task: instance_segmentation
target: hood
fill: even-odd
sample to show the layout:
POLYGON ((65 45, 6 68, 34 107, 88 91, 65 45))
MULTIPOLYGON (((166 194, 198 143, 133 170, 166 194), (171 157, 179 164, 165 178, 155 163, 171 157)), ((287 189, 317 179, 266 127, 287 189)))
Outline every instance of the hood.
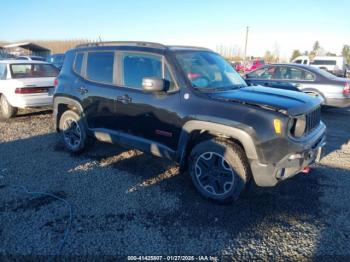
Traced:
POLYGON ((301 92, 270 88, 259 86, 253 86, 225 92, 210 93, 209 96, 214 99, 218 99, 228 101, 248 104, 265 107, 278 111, 280 110, 285 111, 289 115, 294 116, 298 115, 303 114, 310 111, 321 104, 321 100, 317 98, 307 95, 301 92))

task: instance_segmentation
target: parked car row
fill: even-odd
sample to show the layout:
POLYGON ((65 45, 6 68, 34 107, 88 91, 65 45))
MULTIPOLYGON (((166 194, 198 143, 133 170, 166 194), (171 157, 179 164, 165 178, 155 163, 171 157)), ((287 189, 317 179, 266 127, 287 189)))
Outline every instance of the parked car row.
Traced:
POLYGON ((255 60, 244 62, 237 62, 233 64, 234 67, 237 72, 242 73, 247 73, 255 70, 265 65, 265 61, 261 59, 255 59, 255 60))
POLYGON ((4 55, 3 59, 0 58, 0 60, 11 60, 13 59, 18 60, 40 61, 45 61, 52 64, 59 69, 61 69, 63 64, 64 58, 64 54, 52 54, 45 58, 40 56, 30 55, 17 56, 17 57, 6 54, 6 56, 4 55))

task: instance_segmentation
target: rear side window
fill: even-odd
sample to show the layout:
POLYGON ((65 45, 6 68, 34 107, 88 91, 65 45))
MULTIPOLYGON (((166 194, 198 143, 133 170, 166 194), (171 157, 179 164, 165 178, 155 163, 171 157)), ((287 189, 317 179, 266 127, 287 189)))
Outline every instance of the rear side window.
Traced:
POLYGON ((315 60, 310 64, 317 65, 336 65, 336 60, 315 60))
POLYGON ((313 81, 314 79, 314 75, 308 71, 304 70, 299 68, 289 67, 280 66, 276 71, 275 76, 274 74, 274 79, 279 80, 291 80, 302 81, 304 80, 309 81, 313 81))
POLYGON ((81 73, 83 60, 84 55, 83 53, 78 53, 75 58, 74 67, 74 71, 80 75, 83 73, 81 73))
POLYGON ((55 77, 59 74, 59 70, 55 67, 53 65, 47 64, 30 64, 26 63, 28 64, 14 64, 10 65, 11 72, 12 78, 30 78, 49 77, 55 77))
POLYGON ((135 54, 125 54, 123 57, 123 85, 125 86, 142 89, 142 79, 146 77, 154 77, 163 78, 162 67, 162 61, 160 57, 151 55, 135 54))
POLYGON ((6 78, 7 73, 6 66, 7 68, 6 64, 1 64, 0 62, 0 80, 5 80, 6 78))
POLYGON ((90 80, 103 83, 112 84, 113 82, 113 76, 114 56, 114 52, 89 52, 88 55, 87 59, 86 74, 86 78, 90 80))

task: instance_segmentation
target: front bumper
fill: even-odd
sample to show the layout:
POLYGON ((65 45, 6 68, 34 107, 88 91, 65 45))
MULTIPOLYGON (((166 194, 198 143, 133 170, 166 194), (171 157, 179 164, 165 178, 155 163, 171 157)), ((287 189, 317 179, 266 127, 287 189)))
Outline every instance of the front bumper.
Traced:
POLYGON ((313 137, 312 142, 307 143, 303 143, 300 151, 296 152, 292 152, 283 157, 278 163, 274 163, 264 164, 259 162, 259 160, 252 160, 250 164, 254 179, 256 184, 263 187, 274 186, 279 182, 288 178, 292 177, 301 172, 304 168, 320 161, 324 155, 324 147, 326 144, 326 129, 324 125, 319 128, 320 129, 317 135, 313 137))

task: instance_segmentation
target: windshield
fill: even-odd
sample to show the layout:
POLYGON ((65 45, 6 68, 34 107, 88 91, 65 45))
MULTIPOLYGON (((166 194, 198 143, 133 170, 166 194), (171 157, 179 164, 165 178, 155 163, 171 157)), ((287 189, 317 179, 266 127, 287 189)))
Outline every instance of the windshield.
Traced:
POLYGON ((242 78, 224 58, 217 54, 210 52, 200 51, 202 52, 194 51, 187 52, 182 52, 175 55, 183 71, 186 75, 192 86, 198 89, 213 91, 222 90, 222 91, 235 89, 247 86, 245 82, 242 78))
POLYGON ((47 64, 13 64, 9 67, 11 67, 11 72, 12 78, 29 78, 48 77, 56 77, 59 73, 58 69, 51 65, 47 64))

